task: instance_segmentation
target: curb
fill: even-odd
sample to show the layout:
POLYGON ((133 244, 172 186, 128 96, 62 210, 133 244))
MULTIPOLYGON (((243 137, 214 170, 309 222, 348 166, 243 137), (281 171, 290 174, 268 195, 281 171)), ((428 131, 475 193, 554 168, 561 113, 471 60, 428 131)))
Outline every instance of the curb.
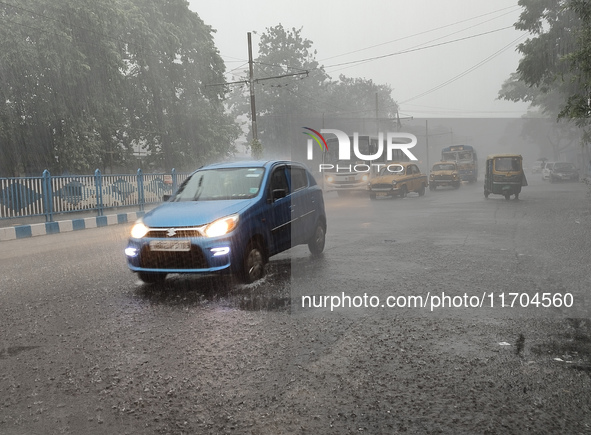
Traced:
POLYGON ((15 227, 0 228, 0 241, 6 241, 67 232, 127 223, 133 222, 146 213, 143 211, 138 211, 111 215, 83 218, 52 222, 23 225, 13 226, 15 227))

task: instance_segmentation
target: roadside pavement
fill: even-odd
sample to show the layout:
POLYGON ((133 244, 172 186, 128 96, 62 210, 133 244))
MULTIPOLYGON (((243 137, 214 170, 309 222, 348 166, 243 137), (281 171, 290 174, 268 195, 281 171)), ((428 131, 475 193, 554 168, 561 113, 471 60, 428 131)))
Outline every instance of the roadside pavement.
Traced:
POLYGON ((85 212, 70 213, 53 216, 55 221, 51 222, 45 222, 45 216, 37 216, 31 217, 0 220, 0 242, 33 237, 87 229, 134 222, 148 211, 159 204, 151 204, 145 207, 144 211, 138 211, 138 207, 122 207, 110 210, 105 210, 103 216, 96 216, 96 210, 85 212))

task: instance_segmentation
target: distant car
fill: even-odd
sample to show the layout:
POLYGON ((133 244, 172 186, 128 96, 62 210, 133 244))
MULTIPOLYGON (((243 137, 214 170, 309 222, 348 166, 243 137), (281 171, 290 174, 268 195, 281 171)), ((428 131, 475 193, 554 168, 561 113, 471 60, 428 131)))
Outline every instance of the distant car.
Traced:
POLYGON ((542 180, 549 180, 550 178, 550 173, 554 166, 555 162, 546 162, 542 170, 542 180))
POLYGON ((572 163, 564 162, 556 162, 553 166, 549 176, 550 182, 569 181, 574 181, 578 182, 580 177, 577 168, 572 163))
POLYGON ((540 160, 536 160, 532 166, 531 172, 534 173, 541 173, 544 166, 544 161, 540 160))
POLYGON ((242 162, 215 164, 203 167, 191 174, 168 201, 147 213, 134 225, 125 251, 129 268, 144 282, 151 283, 164 280, 169 273, 209 273, 227 271, 240 274, 245 282, 252 282, 264 276, 264 266, 270 257, 299 244, 307 244, 312 254, 319 254, 324 250, 327 224, 322 191, 311 174, 303 165, 287 161, 270 161, 266 162, 242 162))
POLYGON ((440 186, 452 186, 456 189, 460 187, 461 183, 461 180, 458 167, 456 162, 438 162, 433 165, 429 178, 429 189, 433 191, 440 186))
POLYGON ((392 163, 381 169, 378 176, 370 180, 367 187, 370 199, 375 199, 378 197, 396 197, 394 196, 404 197, 410 192, 417 192, 419 196, 423 196, 428 185, 428 179, 426 175, 422 174, 419 168, 416 164, 408 162, 392 163))

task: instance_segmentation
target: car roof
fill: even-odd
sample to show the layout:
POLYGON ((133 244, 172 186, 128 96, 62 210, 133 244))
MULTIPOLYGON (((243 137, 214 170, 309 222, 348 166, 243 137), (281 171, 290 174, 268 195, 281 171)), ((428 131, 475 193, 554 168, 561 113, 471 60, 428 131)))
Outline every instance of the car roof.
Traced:
POLYGON ((441 162, 437 162, 433 163, 433 166, 439 164, 452 164, 456 165, 456 162, 454 161, 439 161, 441 162))
POLYGON ((509 157, 513 158, 514 157, 521 158, 523 157, 519 154, 510 154, 506 153, 508 154, 495 154, 487 156, 487 160, 496 158, 509 157))
POLYGON ((417 163, 413 161, 414 162, 390 162, 385 166, 396 164, 404 166, 407 166, 411 164, 417 164, 417 163))
POLYGON ((233 168, 256 167, 267 168, 272 166, 276 164, 291 164, 301 166, 305 166, 298 162, 293 161, 281 160, 248 160, 246 161, 231 161, 214 163, 200 167, 199 170, 205 169, 226 168, 233 168))

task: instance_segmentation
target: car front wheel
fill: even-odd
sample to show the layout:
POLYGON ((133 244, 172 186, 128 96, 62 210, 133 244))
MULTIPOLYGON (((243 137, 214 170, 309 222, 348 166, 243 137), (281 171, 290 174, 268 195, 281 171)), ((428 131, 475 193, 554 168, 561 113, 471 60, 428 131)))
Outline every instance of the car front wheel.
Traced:
POLYGON ((263 277, 265 272, 265 266, 266 262, 264 252, 259 243, 252 241, 248 245, 245 251, 243 262, 243 268, 242 272, 243 278, 246 283, 251 283, 263 277))
POLYGON ((407 189, 406 185, 405 185, 400 188, 400 195, 399 193, 400 198, 405 198, 407 195, 407 189))
POLYGON ((315 230, 312 238, 308 244, 310 252, 314 255, 318 255, 322 253, 324 249, 325 245, 325 228, 322 223, 318 223, 315 230))

